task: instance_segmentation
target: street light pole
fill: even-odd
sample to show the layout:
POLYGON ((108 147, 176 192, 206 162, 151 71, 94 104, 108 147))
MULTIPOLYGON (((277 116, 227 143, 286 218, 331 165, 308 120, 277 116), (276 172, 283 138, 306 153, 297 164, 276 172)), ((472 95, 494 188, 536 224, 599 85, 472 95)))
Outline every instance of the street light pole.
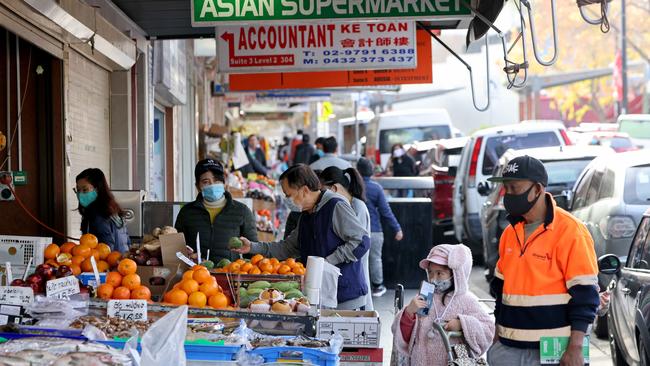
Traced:
POLYGON ((621 55, 622 65, 621 69, 622 87, 622 93, 621 114, 625 114, 628 113, 628 89, 627 66, 627 54, 626 25, 626 0, 621 0, 621 55))

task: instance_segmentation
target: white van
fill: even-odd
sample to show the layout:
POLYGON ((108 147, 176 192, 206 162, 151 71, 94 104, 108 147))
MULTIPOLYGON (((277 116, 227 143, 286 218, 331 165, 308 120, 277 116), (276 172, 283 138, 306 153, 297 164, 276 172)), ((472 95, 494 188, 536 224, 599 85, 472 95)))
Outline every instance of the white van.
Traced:
POLYGON ((527 122, 522 123, 495 127, 481 130, 474 133, 464 148, 454 182, 453 203, 453 221, 456 238, 470 247, 476 261, 480 263, 483 256, 482 245, 482 230, 480 220, 480 210, 490 190, 486 180, 492 176, 501 156, 509 149, 517 150, 553 146, 572 145, 562 122, 527 122))
POLYGON ((382 169, 386 169, 387 164, 390 158, 391 149, 394 144, 400 143, 405 145, 420 141, 447 139, 452 137, 452 130, 451 119, 447 111, 443 109, 413 109, 415 110, 389 112, 383 113, 375 117, 368 125, 368 140, 366 150, 366 156, 370 157, 374 156, 376 162, 381 164, 382 169))
POLYGON ((367 139, 367 127, 368 123, 376 116, 372 111, 362 111, 356 114, 358 118, 350 117, 339 119, 337 125, 337 133, 338 151, 340 155, 353 155, 356 151, 356 145, 362 146, 367 139), (355 141, 356 130, 355 132, 357 121, 359 125, 359 141, 355 141))
POLYGON ((650 114, 622 114, 617 118, 618 127, 618 131, 621 132, 627 133, 631 139, 632 143, 642 148, 650 148, 650 114))

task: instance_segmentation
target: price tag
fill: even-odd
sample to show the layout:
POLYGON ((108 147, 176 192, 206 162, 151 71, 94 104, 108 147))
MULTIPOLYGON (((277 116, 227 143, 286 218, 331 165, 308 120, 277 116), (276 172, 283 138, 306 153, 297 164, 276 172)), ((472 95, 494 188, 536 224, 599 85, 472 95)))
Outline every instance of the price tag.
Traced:
POLYGON ((48 298, 67 299, 72 295, 76 294, 80 292, 79 282, 77 278, 73 276, 68 276, 63 278, 47 281, 46 286, 46 294, 48 298))
POLYGON ((0 288, 0 304, 16 305, 23 306, 31 304, 34 300, 34 296, 32 288, 28 287, 2 286, 0 288))
POLYGON ((110 317, 116 317, 133 321, 147 321, 147 300, 109 300, 107 306, 107 315, 110 317))
POLYGON ((176 254, 177 258, 178 258, 186 264, 191 267, 192 267, 197 264, 193 262, 188 258, 180 252, 177 252, 176 254))
MULTIPOLYGON (((540 337, 540 363, 543 365, 559 365, 561 359, 567 348, 569 337, 540 337)), ((584 337, 582 350, 584 365, 589 365, 590 360, 589 349, 589 337, 588 335, 584 337)))

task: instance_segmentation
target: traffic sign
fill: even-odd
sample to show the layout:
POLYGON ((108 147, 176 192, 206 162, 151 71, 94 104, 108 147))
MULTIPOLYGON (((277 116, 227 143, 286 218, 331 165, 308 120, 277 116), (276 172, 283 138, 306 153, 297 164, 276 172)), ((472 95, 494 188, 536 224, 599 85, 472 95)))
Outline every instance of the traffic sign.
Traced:
POLYGON ((414 21, 385 21, 387 22, 346 23, 315 22, 310 24, 224 26, 217 28, 219 71, 233 73, 285 71, 360 70, 379 69, 413 68, 417 65, 415 36, 416 26, 414 21))
POLYGON ((392 19, 407 20, 447 20, 451 21, 471 17, 470 11, 462 5, 461 0, 191 0, 192 10, 192 27, 203 27, 229 24, 281 22, 285 24, 292 21, 339 20, 351 21, 392 19))

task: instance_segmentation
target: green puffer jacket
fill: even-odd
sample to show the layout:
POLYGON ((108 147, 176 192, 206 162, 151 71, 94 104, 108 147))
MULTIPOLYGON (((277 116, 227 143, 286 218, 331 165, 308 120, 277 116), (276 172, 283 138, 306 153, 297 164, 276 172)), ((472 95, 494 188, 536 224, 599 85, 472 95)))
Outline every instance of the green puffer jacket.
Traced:
POLYGON ((228 248, 228 242, 230 238, 243 236, 253 242, 257 242, 257 230, 254 215, 248 207, 240 202, 233 200, 230 194, 226 191, 225 196, 227 200, 226 206, 216 217, 213 224, 210 223, 210 216, 203 204, 203 198, 200 193, 196 200, 182 207, 176 220, 175 227, 178 231, 184 233, 187 245, 196 249, 196 235, 200 233, 201 249, 201 254, 203 258, 207 255, 207 250, 210 249, 210 259, 216 263, 223 258, 234 260, 239 258, 239 254, 231 252, 228 248))

